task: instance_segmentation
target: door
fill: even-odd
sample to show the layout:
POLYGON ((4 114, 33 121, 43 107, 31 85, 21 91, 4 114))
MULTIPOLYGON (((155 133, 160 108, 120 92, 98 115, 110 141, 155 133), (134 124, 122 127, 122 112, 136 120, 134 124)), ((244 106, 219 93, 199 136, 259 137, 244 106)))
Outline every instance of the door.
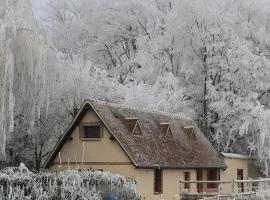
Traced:
MULTIPOLYGON (((199 181, 203 180, 203 170, 202 169, 198 169, 197 172, 197 181, 199 181)), ((203 183, 198 183, 197 186, 197 192, 199 193, 203 192, 203 183)))
MULTIPOLYGON (((243 180, 244 176, 243 175, 243 169, 237 169, 237 180, 243 180)), ((240 192, 244 192, 244 183, 239 183, 238 185, 238 189, 240 192)))

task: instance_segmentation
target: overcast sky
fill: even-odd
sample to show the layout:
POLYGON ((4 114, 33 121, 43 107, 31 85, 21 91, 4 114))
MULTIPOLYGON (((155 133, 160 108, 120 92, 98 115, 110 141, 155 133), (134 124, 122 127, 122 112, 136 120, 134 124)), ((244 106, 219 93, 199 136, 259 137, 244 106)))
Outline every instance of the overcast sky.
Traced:
POLYGON ((49 0, 32 0, 33 6, 33 10, 36 15, 40 16, 46 7, 46 5, 48 1, 49 0))

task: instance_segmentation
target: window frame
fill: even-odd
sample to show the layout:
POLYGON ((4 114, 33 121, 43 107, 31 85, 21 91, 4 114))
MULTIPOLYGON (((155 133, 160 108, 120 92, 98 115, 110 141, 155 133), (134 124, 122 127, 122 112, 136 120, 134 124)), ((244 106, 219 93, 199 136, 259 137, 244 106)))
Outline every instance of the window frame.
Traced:
POLYGON ((166 122, 162 122, 160 123, 159 124, 159 128, 162 134, 162 138, 163 137, 166 139, 173 140, 174 138, 173 132, 172 129, 172 123, 166 122))
MULTIPOLYGON (((237 180, 244 180, 244 169, 237 168, 237 180), (239 174, 241 177, 241 179, 238 178, 239 174)), ((238 184, 237 188, 238 186, 238 191, 244 192, 245 188, 244 190, 244 184, 245 183, 242 182, 238 183, 238 184)))
POLYGON ((132 131, 132 136, 139 137, 143 137, 143 135, 141 127, 139 121, 137 120, 134 127, 132 131), (135 130, 138 129, 139 129, 139 133, 141 134, 135 134, 135 130))
POLYGON ((183 128, 183 129, 189 141, 196 141, 197 140, 195 132, 194 128, 195 130, 195 127, 193 126, 186 126, 184 127, 183 128))
MULTIPOLYGON (((212 169, 208 169, 207 172, 207 180, 210 181, 219 181, 220 179, 220 172, 218 168, 214 168, 212 169), (212 171, 212 175, 211 173, 212 177, 213 175, 214 174, 214 175, 216 178, 215 180, 213 179, 208 178, 210 177, 210 174, 212 171), (215 170, 216 173, 213 173, 215 170)), ((216 183, 207 183, 207 188, 210 189, 216 189, 218 188, 218 184, 216 183)))
POLYGON ((171 126, 171 125, 170 123, 166 132, 165 137, 166 139, 173 140, 174 138, 173 132, 171 126), (170 135, 171 135, 171 137, 167 136, 170 135))
POLYGON ((103 128, 101 123, 99 122, 81 122, 79 125, 79 135, 81 140, 84 141, 97 141, 102 139, 103 137, 103 128), (100 137, 98 138, 89 138, 85 137, 85 127, 90 127, 93 126, 99 126, 100 128, 100 137))
MULTIPOLYGON (((190 171, 186 171, 183 173, 184 177, 184 181, 191 181, 191 172, 190 171), (189 177, 188 178, 188 179, 185 178, 189 177)), ((191 184, 189 183, 185 183, 184 185, 184 189, 189 190, 191 189, 191 184)))
POLYGON ((153 180, 154 178, 153 183, 153 187, 154 195, 158 195, 163 194, 163 170, 161 169, 154 169, 153 180), (159 187, 161 188, 157 188, 157 175, 158 173, 160 177, 159 178, 159 182, 160 180, 159 187))

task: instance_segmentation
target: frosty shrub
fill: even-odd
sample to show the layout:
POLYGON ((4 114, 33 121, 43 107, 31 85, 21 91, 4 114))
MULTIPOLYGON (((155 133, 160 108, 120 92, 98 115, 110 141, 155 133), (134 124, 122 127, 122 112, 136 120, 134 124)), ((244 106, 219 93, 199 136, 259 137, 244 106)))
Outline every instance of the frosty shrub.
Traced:
POLYGON ((261 191, 257 192, 256 197, 254 200, 266 200, 270 199, 270 188, 268 189, 264 190, 266 191, 261 191))
POLYGON ((128 180, 118 175, 114 175, 110 173, 106 172, 82 170, 83 171, 74 170, 70 170, 54 173, 42 173, 36 174, 31 172, 23 165, 18 168, 7 168, 1 171, 0 172, 0 199, 2 200, 6 199, 11 200, 28 200, 32 199, 45 200, 59 200, 63 199, 74 200, 101 200, 107 193, 112 193, 122 200, 127 200, 137 199, 137 194, 135 188, 135 182, 132 180, 128 180))

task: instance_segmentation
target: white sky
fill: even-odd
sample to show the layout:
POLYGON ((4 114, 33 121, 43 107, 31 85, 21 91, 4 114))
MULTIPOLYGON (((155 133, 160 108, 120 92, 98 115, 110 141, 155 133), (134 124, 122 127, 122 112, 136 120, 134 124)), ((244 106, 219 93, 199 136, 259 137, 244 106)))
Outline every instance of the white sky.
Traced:
POLYGON ((48 1, 49 0, 32 0, 33 6, 33 11, 37 16, 41 16, 42 15, 42 11, 43 13, 45 8, 46 10, 46 5, 48 1))

